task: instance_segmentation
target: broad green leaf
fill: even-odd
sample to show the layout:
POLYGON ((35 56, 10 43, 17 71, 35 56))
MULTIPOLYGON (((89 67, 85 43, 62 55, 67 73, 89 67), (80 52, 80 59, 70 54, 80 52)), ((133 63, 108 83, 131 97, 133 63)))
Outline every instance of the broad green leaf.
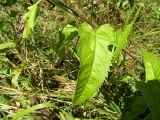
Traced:
POLYGON ((120 30, 122 29, 117 30, 116 35, 116 40, 115 41, 116 45, 116 49, 114 55, 113 61, 115 61, 118 57, 123 48, 125 48, 127 44, 127 39, 129 35, 129 33, 130 33, 132 29, 133 23, 132 23, 128 25, 124 28, 124 31, 120 30))
POLYGON ((160 59, 153 54, 148 52, 145 52, 143 56, 144 56, 145 71, 146 73, 146 81, 153 80, 160 80, 160 59))
POLYGON ((51 103, 47 102, 49 103, 44 103, 36 105, 26 109, 18 111, 13 117, 12 120, 17 120, 26 115, 29 113, 30 113, 36 110, 48 107, 56 107, 55 104, 51 103))
POLYGON ((33 5, 28 8, 29 10, 24 16, 23 18, 25 22, 25 28, 23 34, 23 38, 28 38, 30 36, 31 32, 36 24, 36 20, 39 12, 39 2, 42 0, 40 0, 35 4, 33 5))
POLYGON ((126 120, 135 120, 136 118, 147 110, 147 106, 142 96, 141 97, 137 97, 136 99, 131 106, 130 110, 126 112, 125 116, 121 119, 126 120))
POLYGON ((78 31, 77 29, 78 28, 70 24, 67 25, 67 26, 63 28, 62 33, 63 33, 65 37, 65 41, 64 44, 66 44, 70 42, 74 37, 78 35, 78 34, 77 30, 78 31))
POLYGON ((11 47, 15 47, 17 45, 13 42, 5 42, 7 43, 0 44, 0 50, 5 49, 11 47))
POLYGON ((74 37, 78 35, 78 34, 77 30, 78 32, 77 27, 74 26, 76 25, 69 24, 61 30, 59 32, 57 35, 56 40, 56 48, 59 49, 62 47, 64 46, 62 45, 67 45, 74 37))
POLYGON ((62 60, 65 59, 66 54, 65 53, 65 47, 69 45, 70 41, 74 39, 73 38, 77 36, 78 34, 78 32, 76 31, 78 31, 76 26, 71 23, 69 24, 61 30, 59 32, 56 37, 56 47, 57 53, 62 60))
POLYGON ((144 82, 138 82, 137 85, 138 89, 140 90, 147 105, 151 112, 151 117, 152 115, 153 120, 160 120, 160 96, 159 98, 160 94, 160 81, 156 80, 151 80, 146 83, 144 82))
POLYGON ((83 103, 95 93, 99 88, 102 84, 105 79, 108 75, 108 71, 110 70, 112 56, 113 54, 112 52, 108 50, 108 46, 113 44, 114 42, 114 32, 112 27, 106 24, 101 26, 96 32, 93 29, 92 31, 92 27, 86 23, 85 23, 83 24, 82 24, 78 31, 79 32, 80 40, 77 50, 78 50, 78 55, 80 59, 80 70, 77 83, 75 95, 73 101, 73 102, 75 105, 83 103))

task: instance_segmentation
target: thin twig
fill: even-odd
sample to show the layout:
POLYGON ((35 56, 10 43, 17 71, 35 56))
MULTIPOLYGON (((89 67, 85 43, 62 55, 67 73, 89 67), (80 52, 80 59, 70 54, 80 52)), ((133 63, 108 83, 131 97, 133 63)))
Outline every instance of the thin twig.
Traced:
POLYGON ((76 11, 69 7, 65 5, 59 0, 53 1, 55 0, 47 0, 48 2, 56 5, 65 11, 66 11, 71 14, 77 17, 78 17, 89 24, 94 27, 96 27, 94 24, 85 17, 81 15, 76 11))

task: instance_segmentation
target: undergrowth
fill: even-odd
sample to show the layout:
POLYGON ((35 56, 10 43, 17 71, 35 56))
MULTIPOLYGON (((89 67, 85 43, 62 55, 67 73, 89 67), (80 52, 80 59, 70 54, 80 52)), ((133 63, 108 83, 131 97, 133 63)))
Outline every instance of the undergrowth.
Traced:
MULTIPOLYGON (((116 120, 120 119, 124 120, 147 119, 159 120, 159 112, 154 112, 160 108, 153 109, 151 108, 160 105, 158 102, 159 98, 154 94, 160 94, 158 89, 159 81, 147 82, 150 78, 159 80, 158 75, 157 76, 147 72, 148 69, 147 62, 155 67, 153 64, 160 66, 159 62, 153 62, 152 60, 159 61, 160 53, 160 10, 158 1, 144 0, 94 0, 88 0, 84 1, 80 0, 64 0, 63 3, 77 12, 79 16, 68 13, 51 1, 55 0, 42 0, 39 4, 39 15, 37 16, 36 23, 28 38, 24 38, 23 32, 26 27, 26 23, 22 18, 29 10, 27 8, 38 1, 27 0, 23 1, 19 0, 2 0, 0 3, 0 119, 6 120, 23 118, 29 120, 40 120, 56 120, 89 119, 116 120), (129 23, 134 22, 132 30, 129 35, 127 45, 122 50, 118 57, 112 64, 104 81, 100 86, 96 93, 92 94, 90 99, 84 100, 84 103, 79 105, 73 105, 72 102, 75 94, 78 75, 80 75, 81 62, 77 53, 77 45, 82 36, 75 34, 68 39, 69 42, 62 41, 60 48, 57 43, 63 33, 64 28, 68 25, 73 25, 77 30, 84 22, 87 23, 95 30, 105 24, 110 24, 116 32, 120 29, 124 30, 124 29, 129 23), (149 93, 155 100, 153 106, 151 103, 152 99, 147 98, 149 93), (146 88, 155 88, 155 92, 146 88), (147 51, 152 53, 145 52, 147 51)), ((111 45, 106 49, 114 52, 117 46, 111 45)), ((158 70, 155 72, 153 67, 153 74, 160 72, 158 70)))

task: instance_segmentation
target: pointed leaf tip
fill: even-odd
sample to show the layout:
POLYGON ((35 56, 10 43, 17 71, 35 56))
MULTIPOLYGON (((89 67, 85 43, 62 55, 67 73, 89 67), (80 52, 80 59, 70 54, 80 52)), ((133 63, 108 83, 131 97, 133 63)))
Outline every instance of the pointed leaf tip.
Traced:
POLYGON ((111 61, 113 53, 108 50, 108 46, 114 42, 114 32, 112 27, 108 25, 104 25, 99 28, 96 32, 93 30, 91 26, 86 23, 83 23, 79 29, 79 31, 80 41, 78 45, 78 53, 80 60, 80 68, 76 90, 75 95, 73 100, 73 104, 76 105, 83 103, 92 96, 93 96, 102 84, 108 74, 111 64, 111 61))

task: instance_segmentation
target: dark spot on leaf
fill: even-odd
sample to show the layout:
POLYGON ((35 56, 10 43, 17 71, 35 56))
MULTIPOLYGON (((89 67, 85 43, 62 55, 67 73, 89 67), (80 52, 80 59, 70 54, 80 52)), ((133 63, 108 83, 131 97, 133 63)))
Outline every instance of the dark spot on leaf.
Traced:
POLYGON ((114 46, 112 45, 114 44, 110 44, 108 47, 108 49, 111 53, 112 51, 114 46))

